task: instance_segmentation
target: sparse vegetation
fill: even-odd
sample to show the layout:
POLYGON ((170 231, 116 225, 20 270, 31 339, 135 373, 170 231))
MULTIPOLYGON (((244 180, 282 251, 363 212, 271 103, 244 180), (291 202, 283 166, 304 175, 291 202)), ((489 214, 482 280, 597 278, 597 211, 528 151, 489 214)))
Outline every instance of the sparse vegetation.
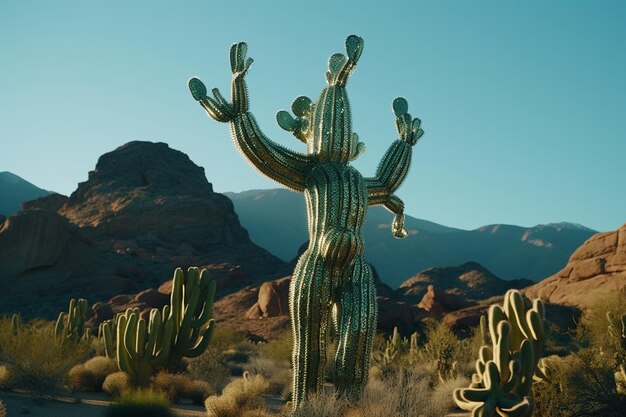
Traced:
POLYGON ((173 374, 165 371, 162 371, 152 378, 151 387, 156 390, 165 393, 172 402, 177 402, 183 399, 187 399, 191 400, 196 404, 203 404, 205 399, 215 391, 212 388, 207 382, 199 380, 194 380, 183 374, 173 374))
POLYGON ((71 390, 86 391, 101 391, 104 380, 107 376, 117 371, 115 361, 103 356, 95 356, 84 363, 74 366, 69 372, 69 385, 71 390))
POLYGON ((0 321, 0 360, 5 363, 2 373, 2 384, 7 388, 18 388, 30 390, 36 393, 45 393, 57 391, 64 386, 70 369, 78 363, 87 358, 90 348, 89 342, 81 339, 75 343, 63 343, 55 340, 53 324, 33 321, 27 324, 21 324, 15 329, 11 319, 3 317, 0 321))
POLYGON ((124 371, 120 371, 107 375, 102 385, 102 390, 110 395, 115 398, 120 396, 124 392, 130 389, 131 384, 130 377, 124 371))
POLYGON ((174 417, 174 413, 170 410, 170 404, 167 397, 164 393, 149 389, 141 388, 128 390, 121 394, 114 404, 107 407, 105 413, 106 417, 174 417))
POLYGON ((250 375, 247 371, 242 378, 234 380, 225 387, 221 395, 210 396, 205 402, 205 406, 209 417, 238 417, 250 410, 265 410, 265 404, 262 395, 268 389, 269 385, 265 378, 260 375, 250 375))

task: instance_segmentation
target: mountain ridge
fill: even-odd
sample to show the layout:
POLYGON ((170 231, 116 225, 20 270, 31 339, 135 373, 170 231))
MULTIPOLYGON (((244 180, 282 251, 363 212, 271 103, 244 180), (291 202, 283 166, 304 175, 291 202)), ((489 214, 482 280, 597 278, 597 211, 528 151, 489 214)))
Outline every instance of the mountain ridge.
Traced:
MULTIPOLYGON (((394 239, 389 231, 393 215, 381 207, 373 207, 368 210, 364 232, 366 247, 366 256, 378 269, 384 282, 395 288, 417 272, 433 267, 456 265, 474 261, 480 263, 502 279, 529 279, 537 281, 553 274, 564 266, 572 252, 588 238, 597 232, 583 226, 568 222, 552 223, 530 227, 502 224, 486 225, 473 230, 453 228, 407 215, 405 224, 410 234, 405 240, 394 239)), ((254 241, 283 260, 290 260, 294 258, 300 245, 307 240, 306 213, 304 198, 296 193, 282 189, 250 190, 237 193, 224 193, 231 198, 242 223, 254 241)))

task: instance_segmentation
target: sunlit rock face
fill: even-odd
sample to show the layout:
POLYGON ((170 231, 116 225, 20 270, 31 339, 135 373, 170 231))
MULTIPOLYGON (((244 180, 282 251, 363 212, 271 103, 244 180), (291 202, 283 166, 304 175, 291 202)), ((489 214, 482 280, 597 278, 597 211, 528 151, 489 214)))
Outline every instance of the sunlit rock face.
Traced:
POLYGON ((617 230, 609 232, 595 234, 581 245, 571 256, 568 263, 561 271, 526 290, 528 296, 539 297, 551 302, 584 308, 601 296, 626 289, 626 223, 617 230))

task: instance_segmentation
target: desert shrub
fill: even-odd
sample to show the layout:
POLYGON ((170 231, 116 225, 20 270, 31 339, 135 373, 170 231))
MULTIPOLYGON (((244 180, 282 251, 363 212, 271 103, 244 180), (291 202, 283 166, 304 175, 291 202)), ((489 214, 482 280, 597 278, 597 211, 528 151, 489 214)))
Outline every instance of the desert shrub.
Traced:
POLYGON ((242 415, 241 413, 241 417, 275 417, 275 414, 274 414, 262 409, 256 409, 252 410, 244 410, 242 415))
POLYGON ((454 379, 458 374, 458 359, 461 358, 469 357, 471 348, 469 344, 458 339, 454 333, 448 325, 440 321, 427 323, 426 330, 426 342, 421 350, 420 354, 422 354, 425 361, 433 365, 434 369, 433 372, 438 380, 454 379))
POLYGON ((589 349, 582 351, 564 358, 550 357, 548 366, 550 381, 544 381, 535 385, 534 390, 537 405, 535 416, 540 417, 558 416, 563 417, 589 417, 594 416, 623 417, 626 409, 626 396, 618 394, 616 390, 613 367, 608 366, 603 355, 598 355, 596 351, 589 349))
POLYGON ((229 381, 231 376, 229 368, 224 364, 222 352, 218 348, 219 345, 215 346, 210 344, 206 351, 199 356, 195 358, 186 359, 187 363, 187 374, 193 379, 201 380, 209 383, 212 392, 221 391, 229 381))
POLYGON ((238 417, 242 415, 245 410, 254 410, 259 409, 263 410, 265 406, 262 394, 268 389, 268 384, 264 377, 257 375, 251 376, 246 372, 242 379, 237 379, 228 384, 223 390, 222 395, 216 395, 208 397, 205 402, 205 406, 209 417, 238 417))
POLYGON ((583 346, 595 348, 608 355, 614 355, 619 354, 621 350, 620 343, 617 337, 611 337, 608 331, 609 321, 607 315, 611 315, 614 319, 618 320, 621 315, 626 314, 626 290, 622 291, 603 295, 592 302, 584 312, 579 325, 578 334, 583 346))
POLYGON ((120 371, 119 372, 115 372, 106 376, 102 385, 102 390, 110 395, 115 398, 120 396, 124 392, 130 389, 131 381, 129 375, 124 372, 120 371))
POLYGON ((271 360, 278 364, 287 363, 287 364, 291 363, 292 358, 293 340, 292 334, 288 331, 279 336, 277 339, 264 343, 260 343, 258 346, 258 350, 261 357, 271 360))
POLYGON ((5 417, 7 416, 7 412, 6 407, 3 401, 0 398, 0 417, 5 417))
POLYGON ((444 381, 434 386, 429 371, 419 368, 414 369, 397 367, 380 378, 374 378, 369 381, 360 400, 349 408, 344 417, 377 417, 381 416, 392 417, 418 416, 425 417, 440 417, 448 414, 453 408, 452 393, 454 389, 469 384, 465 378, 456 378, 444 381))
POLYGON ((280 396, 286 386, 291 384, 292 378, 292 371, 288 363, 284 362, 278 364, 272 360, 261 356, 262 357, 252 357, 248 363, 244 365, 244 369, 253 375, 257 374, 263 376, 268 382, 269 386, 266 392, 280 396))
POLYGON ((2 365, 1 367, 0 365, 0 390, 7 389, 9 389, 12 385, 10 368, 6 365, 2 365))
POLYGON ((348 407, 348 403, 346 400, 339 398, 332 392, 318 392, 320 393, 311 394, 307 397, 307 401, 305 402, 297 409, 293 411, 292 417, 336 417, 343 416, 348 407))
POLYGON ((198 404, 202 404, 207 397, 214 392, 212 388, 207 382, 199 380, 193 380, 186 375, 178 374, 174 374, 163 371, 152 377, 151 385, 153 389, 166 393, 170 400, 176 402, 182 399, 189 399, 198 404))
POLYGON ((103 356, 97 356, 90 359, 85 363, 74 366, 69 372, 69 385, 72 390, 89 391, 100 391, 106 376, 117 371, 117 366, 114 360, 108 358, 103 356))
POLYGON ((60 343, 54 338, 53 327, 49 322, 33 321, 28 324, 22 325, 14 332, 11 328, 11 320, 3 317, 0 321, 0 359, 9 366, 11 386, 6 388, 21 388, 30 390, 36 393, 53 392, 63 387, 69 371, 72 367, 86 358, 90 349, 89 342, 81 340, 76 343, 60 343))
POLYGON ((174 413, 171 411, 169 401, 164 393, 148 389, 135 389, 129 390, 122 393, 115 403, 105 408, 105 416, 110 417, 174 417, 174 413))

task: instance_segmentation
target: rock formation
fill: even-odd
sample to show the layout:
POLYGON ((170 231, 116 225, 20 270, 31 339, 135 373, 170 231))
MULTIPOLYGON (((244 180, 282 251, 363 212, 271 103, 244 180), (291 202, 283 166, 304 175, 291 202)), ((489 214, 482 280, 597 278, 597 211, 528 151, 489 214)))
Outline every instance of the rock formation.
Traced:
POLYGON ((455 302, 461 300, 480 300, 494 296, 501 295, 511 288, 518 289, 531 285, 532 281, 523 279, 506 281, 499 278, 481 265, 475 262, 470 262, 454 267, 444 267, 430 268, 420 272, 402 283, 397 291, 401 296, 416 303, 420 302, 429 290, 429 286, 433 285, 438 291, 462 297, 455 302))
POLYGON ((594 235, 585 242, 573 253, 565 267, 554 275, 526 289, 526 294, 531 297, 539 297, 550 302, 554 303, 583 308, 596 301, 604 295, 618 291, 626 291, 626 223, 617 230, 594 235))
MULTIPOLYGON (((159 285, 171 277, 175 267, 199 266, 210 269, 220 285, 220 295, 240 288, 290 273, 288 265, 254 244, 240 223, 229 198, 214 192, 202 169, 196 165, 183 153, 170 148, 164 143, 130 142, 100 157, 94 170, 69 198, 54 194, 25 203, 22 211, 4 221, 0 227, 0 289, 11 289, 0 293, 1 312, 21 312, 29 316, 54 317, 71 296, 86 298, 92 302, 106 300, 118 294, 136 292, 159 285), (16 294, 34 294, 38 295, 18 298, 16 294)), ((105 314, 106 306, 100 305, 100 315, 105 314)), ((125 300, 124 304, 141 301, 125 300)))

